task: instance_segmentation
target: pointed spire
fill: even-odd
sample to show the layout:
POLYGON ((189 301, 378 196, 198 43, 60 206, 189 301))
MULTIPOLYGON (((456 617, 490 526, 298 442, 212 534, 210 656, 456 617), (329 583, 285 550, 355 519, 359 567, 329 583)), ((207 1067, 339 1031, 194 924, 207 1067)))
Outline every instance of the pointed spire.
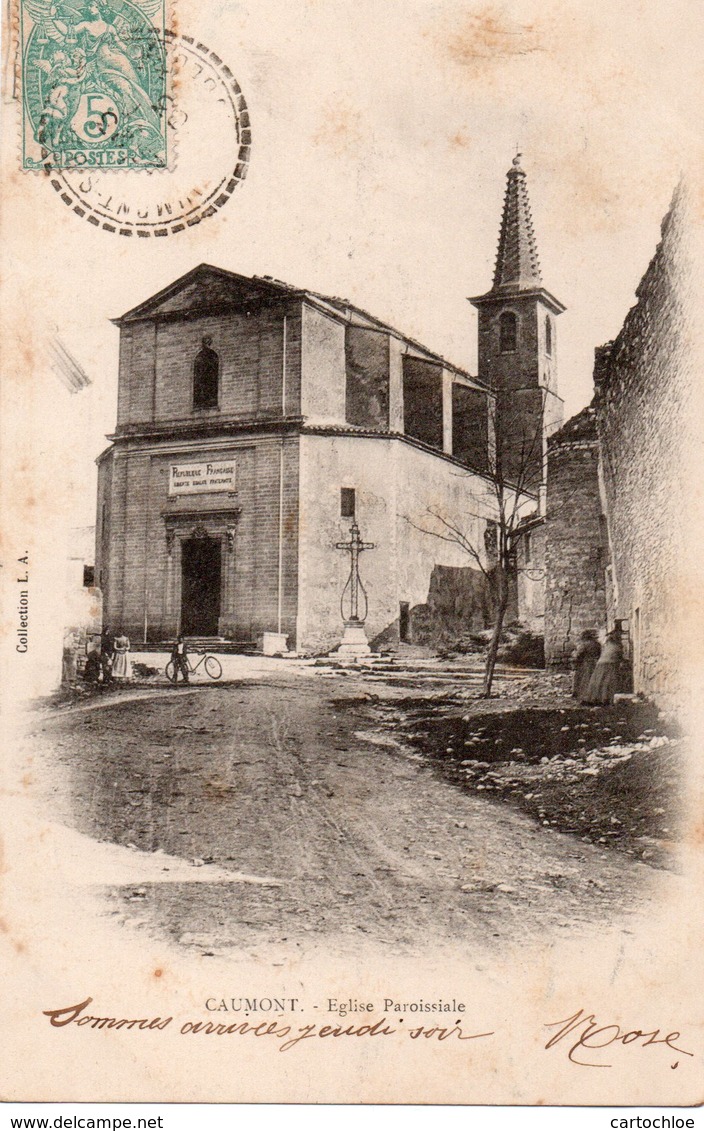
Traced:
POLYGON ((492 292, 507 292, 533 289, 542 285, 540 266, 533 227, 525 173, 521 166, 521 154, 517 153, 508 174, 503 210, 499 243, 492 292))

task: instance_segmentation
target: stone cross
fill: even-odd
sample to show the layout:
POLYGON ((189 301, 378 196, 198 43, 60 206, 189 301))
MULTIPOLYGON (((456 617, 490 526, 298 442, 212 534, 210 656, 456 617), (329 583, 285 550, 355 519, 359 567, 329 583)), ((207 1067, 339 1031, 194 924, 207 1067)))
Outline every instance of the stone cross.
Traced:
POLYGON ((350 574, 342 595, 341 604, 342 618, 344 622, 359 622, 363 623, 366 618, 367 604, 366 592, 359 576, 359 555, 365 550, 375 549, 375 544, 364 542, 361 537, 359 527, 354 519, 350 528, 350 541, 336 543, 335 548, 349 552, 351 560, 350 574), (359 599, 360 589, 364 600, 365 608, 363 617, 359 618, 359 599), (349 597, 350 617, 345 616, 344 602, 347 593, 349 597))

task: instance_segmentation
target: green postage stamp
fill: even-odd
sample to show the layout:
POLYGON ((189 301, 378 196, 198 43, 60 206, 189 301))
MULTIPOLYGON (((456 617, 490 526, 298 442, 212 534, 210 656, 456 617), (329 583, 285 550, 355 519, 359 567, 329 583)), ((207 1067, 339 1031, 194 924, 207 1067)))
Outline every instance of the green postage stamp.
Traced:
POLYGON ((21 66, 23 109, 22 142, 25 169, 136 168, 167 168, 167 122, 165 0, 70 0, 20 0, 21 66))

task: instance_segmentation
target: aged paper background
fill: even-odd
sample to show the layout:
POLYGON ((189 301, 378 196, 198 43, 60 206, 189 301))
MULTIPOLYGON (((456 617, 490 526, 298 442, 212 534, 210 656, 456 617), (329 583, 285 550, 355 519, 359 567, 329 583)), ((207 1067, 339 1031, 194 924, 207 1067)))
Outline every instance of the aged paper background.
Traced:
MULTIPOLYGON (((700 965, 702 904, 699 741, 693 741, 688 826, 682 873, 654 872, 648 912, 595 925, 578 937, 546 934, 539 945, 518 936, 492 953, 474 954, 470 946, 401 956, 368 946, 343 954, 316 941, 274 966, 265 955, 201 959, 144 935, 118 930, 102 915, 91 854, 55 837, 50 813, 25 802, 33 770, 15 756, 29 698, 42 686, 41 619, 55 615, 55 572, 63 550, 57 528, 65 446, 53 443, 73 426, 53 400, 45 353, 46 333, 55 329, 94 381, 92 407, 71 432, 73 479, 85 477, 86 525, 93 521, 93 461, 114 423, 118 333, 108 322, 201 262, 276 277, 329 294, 343 294, 473 371, 475 331, 464 296, 486 289, 491 275, 505 171, 518 143, 525 157, 545 279, 570 308, 561 323, 560 383, 568 417, 589 399, 592 349, 617 333, 658 239, 659 225, 683 165, 697 170, 701 154, 702 12, 695 0, 622 0, 597 6, 584 0, 410 3, 334 0, 231 2, 173 0, 172 26, 219 52, 245 92, 252 120, 252 154, 247 178, 218 213, 192 229, 161 239, 135 240, 93 228, 73 214, 43 176, 19 168, 19 110, 14 85, 16 8, 7 7, 4 32, 2 259, 2 440, 4 836, 3 911, 3 1097, 15 1100, 123 1100, 690 1104, 701 1100, 702 1011, 700 965), (285 1053, 261 1040, 178 1034, 183 1021, 205 1019, 205 998, 244 994, 295 997, 311 1005, 330 997, 371 1000, 452 997, 468 1002, 468 1031, 496 1036, 467 1044, 396 1039, 305 1042, 285 1053), (608 1070, 577 1067, 560 1048, 546 1051, 547 1025, 583 1009, 627 1029, 678 1031, 692 1058, 657 1049, 618 1048, 608 1070), (175 1018, 164 1033, 51 1028, 42 1013, 90 998, 100 1016, 175 1018), (30 561, 34 642, 27 656, 15 653, 15 563, 26 553, 30 561)), ((702 583, 699 475, 692 467, 691 589, 681 595, 692 624, 692 641, 683 641, 695 688, 700 677, 702 583)), ((205 136, 198 143, 216 151, 224 139, 205 136)))

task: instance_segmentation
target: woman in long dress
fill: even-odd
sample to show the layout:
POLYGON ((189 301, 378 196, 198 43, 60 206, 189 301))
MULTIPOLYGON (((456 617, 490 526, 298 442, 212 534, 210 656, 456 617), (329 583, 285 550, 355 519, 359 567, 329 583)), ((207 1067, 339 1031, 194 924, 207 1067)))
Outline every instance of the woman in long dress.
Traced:
POLYGON ((619 669, 624 656, 621 640, 621 635, 618 630, 614 630, 608 634, 602 647, 600 656, 590 680, 587 701, 590 705, 613 705, 614 695, 618 686, 619 669))
POLYGON ((128 638, 123 633, 116 637, 114 642, 115 654, 112 669, 112 677, 117 680, 124 681, 128 681, 132 679, 132 662, 130 656, 130 643, 128 638))
POLYGON ((596 664, 600 657, 601 649, 595 629, 587 629, 581 635, 581 642, 574 659, 573 697, 585 704, 588 700, 589 684, 596 664))

